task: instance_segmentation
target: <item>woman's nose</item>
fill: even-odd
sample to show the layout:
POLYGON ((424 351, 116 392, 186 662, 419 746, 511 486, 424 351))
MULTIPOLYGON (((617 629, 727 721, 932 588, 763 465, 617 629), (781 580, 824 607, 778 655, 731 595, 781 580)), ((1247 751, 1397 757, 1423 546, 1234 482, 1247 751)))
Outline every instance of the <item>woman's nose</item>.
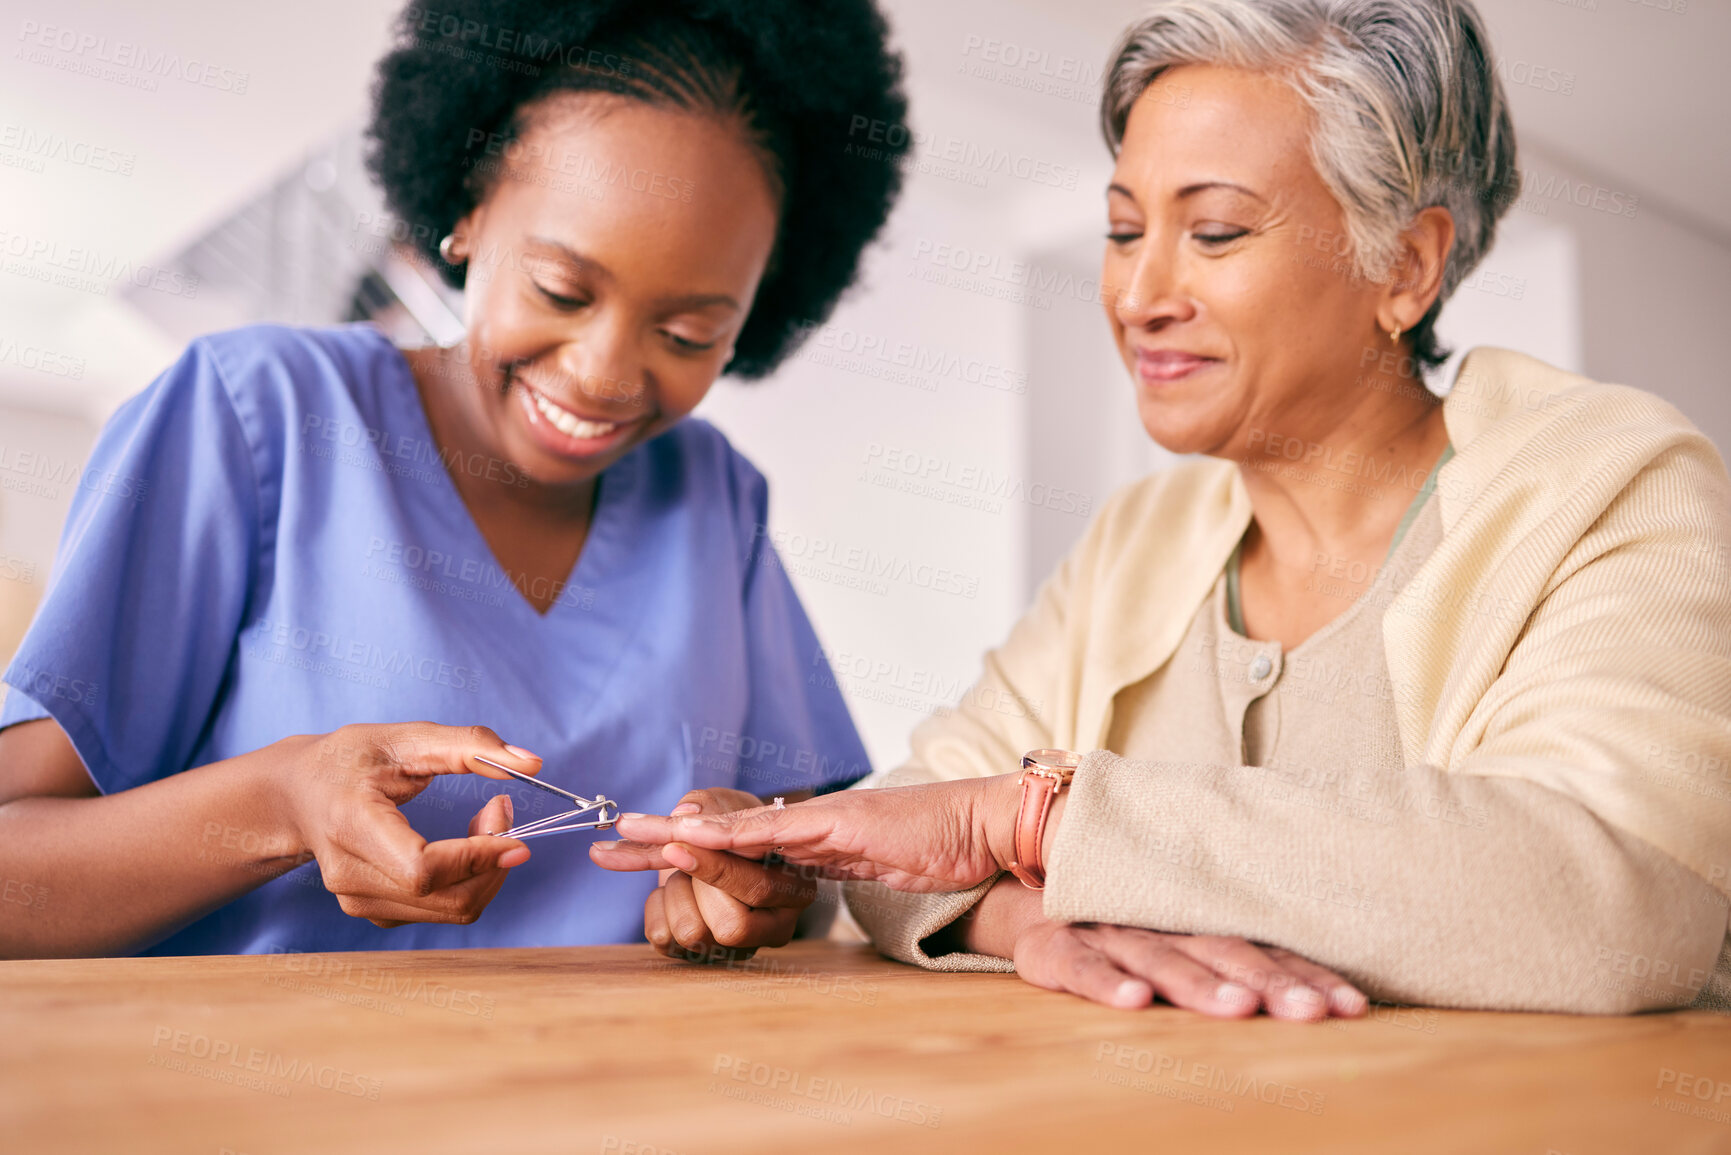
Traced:
POLYGON ((1145 239, 1128 270, 1129 276, 1121 283, 1111 286, 1113 312, 1125 327, 1146 328, 1168 320, 1183 319, 1193 308, 1187 294, 1183 292, 1174 262, 1150 237, 1145 239))
POLYGON ((557 361, 562 375, 573 384, 582 397, 618 413, 638 413, 647 407, 647 390, 640 360, 623 334, 610 332, 603 326, 585 332, 581 337, 569 341, 561 350, 557 361))

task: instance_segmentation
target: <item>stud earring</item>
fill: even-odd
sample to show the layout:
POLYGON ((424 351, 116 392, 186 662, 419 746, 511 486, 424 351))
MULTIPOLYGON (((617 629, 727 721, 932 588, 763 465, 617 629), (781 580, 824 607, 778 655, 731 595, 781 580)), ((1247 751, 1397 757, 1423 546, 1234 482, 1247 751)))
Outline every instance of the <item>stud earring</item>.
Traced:
POLYGON ((454 233, 445 236, 439 243, 438 251, 442 259, 448 264, 455 266, 461 264, 464 260, 457 259, 455 254, 457 245, 454 233))

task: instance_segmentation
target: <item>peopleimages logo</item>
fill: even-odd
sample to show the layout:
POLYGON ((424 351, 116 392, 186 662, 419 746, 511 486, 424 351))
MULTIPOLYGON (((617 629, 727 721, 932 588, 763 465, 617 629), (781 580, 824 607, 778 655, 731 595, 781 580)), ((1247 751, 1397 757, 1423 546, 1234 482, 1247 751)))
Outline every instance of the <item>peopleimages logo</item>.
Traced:
POLYGON ((1521 205, 1531 207, 1544 214, 1550 203, 1563 202, 1582 208, 1628 218, 1636 218, 1640 197, 1555 174, 1538 175, 1524 171, 1521 187, 1521 205))
POLYGON ((136 162, 136 154, 68 137, 63 134, 37 130, 24 125, 8 122, 0 126, 0 150, 17 153, 35 162, 56 161, 101 172, 131 176, 136 162))
MULTIPOLYGON (((108 66, 142 73, 151 78, 178 79, 190 84, 240 95, 246 94, 251 74, 131 41, 117 40, 67 27, 24 20, 17 38, 28 49, 46 49, 64 54, 77 64, 87 66, 108 66)), ((50 63, 46 60, 31 60, 35 63, 50 63)))
POLYGON ((978 143, 946 134, 938 134, 856 114, 850 121, 848 153, 878 160, 884 154, 883 146, 896 150, 911 145, 904 157, 904 164, 915 164, 922 159, 956 165, 987 176, 1002 175, 1042 185, 1069 190, 1077 189, 1080 172, 1077 166, 1062 165, 1027 154, 978 143))
POLYGON ((135 265, 129 260, 82 245, 66 245, 57 240, 0 229, 0 257, 9 258, 4 265, 4 272, 97 295, 105 295, 113 284, 123 284, 190 299, 196 297, 200 281, 196 275, 146 263, 135 265))
POLYGON ((978 595, 980 583, 979 575, 965 573, 932 563, 895 555, 885 555, 863 546, 851 545, 833 539, 759 525, 754 529, 754 546, 759 552, 759 564, 772 567, 778 565, 790 571, 811 576, 810 567, 819 566, 854 575, 865 581, 878 583, 873 590, 887 582, 896 582, 937 593, 973 598, 978 595), (765 550, 755 543, 766 539, 774 551, 765 550))
POLYGON ((834 324, 820 326, 814 322, 803 325, 804 345, 796 356, 815 363, 872 376, 876 367, 907 371, 911 378, 936 389, 936 379, 946 379, 1021 396, 1028 391, 1028 373, 976 356, 834 324))
POLYGON ((913 246, 910 276, 933 283, 991 295, 1041 309, 1050 309, 1052 297, 1071 299, 1086 304, 1122 307, 1135 304, 1135 296, 1102 283, 1098 279, 976 249, 919 238, 913 246))
POLYGON ((280 1097, 288 1097, 294 1084, 309 1085, 338 1094, 375 1101, 380 1098, 382 1082, 330 1064, 318 1064, 258 1047, 243 1047, 239 1043, 184 1029, 158 1025, 153 1034, 151 1065, 230 1083, 249 1075, 275 1083, 269 1090, 280 1097), (181 1055, 207 1062, 207 1066, 192 1065, 172 1058, 181 1055))
POLYGON ((997 474, 983 467, 909 449, 872 442, 865 451, 863 464, 868 472, 865 480, 877 482, 883 477, 904 479, 918 484, 900 486, 904 491, 923 496, 940 496, 943 488, 985 499, 990 512, 1000 512, 1003 503, 1024 503, 1031 506, 1086 517, 1093 512, 1093 496, 1042 482, 1032 482, 1007 474, 997 474))
MULTIPOLYGON (((630 58, 614 53, 590 49, 580 44, 567 44, 543 34, 493 25, 430 8, 412 6, 405 12, 405 22, 418 40, 427 41, 437 38, 453 41, 454 56, 472 45, 479 49, 544 65, 624 77, 642 69, 630 58)), ((521 68, 535 75, 540 69, 521 68)))
MULTIPOLYGON (((942 1108, 900 1095, 890 1094, 829 1078, 815 1077, 783 1067, 726 1054, 717 1054, 711 1072, 719 1086, 725 1088, 729 1082, 756 1089, 774 1098, 762 1100, 764 1105, 777 1107, 796 1114, 805 1114, 812 1103, 846 1112, 852 1112, 934 1129, 941 1125, 942 1108)), ((825 1116, 826 1121, 849 1123, 850 1116, 843 1114, 838 1117, 825 1116)))
POLYGON ((344 637, 337 633, 260 618, 246 632, 249 656, 329 674, 379 688, 389 688, 388 676, 405 674, 426 683, 479 693, 482 675, 480 670, 394 647, 387 648, 370 641, 344 637))

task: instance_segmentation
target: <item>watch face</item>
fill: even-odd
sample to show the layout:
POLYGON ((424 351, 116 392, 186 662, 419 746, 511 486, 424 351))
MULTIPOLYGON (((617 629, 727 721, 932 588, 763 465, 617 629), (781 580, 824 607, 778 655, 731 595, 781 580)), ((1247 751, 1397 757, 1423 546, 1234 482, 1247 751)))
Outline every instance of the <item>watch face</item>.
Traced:
POLYGON ((1028 752, 1023 758, 1023 769, 1043 770, 1066 779, 1074 774, 1081 761, 1081 755, 1071 751, 1055 749, 1042 749, 1028 752))

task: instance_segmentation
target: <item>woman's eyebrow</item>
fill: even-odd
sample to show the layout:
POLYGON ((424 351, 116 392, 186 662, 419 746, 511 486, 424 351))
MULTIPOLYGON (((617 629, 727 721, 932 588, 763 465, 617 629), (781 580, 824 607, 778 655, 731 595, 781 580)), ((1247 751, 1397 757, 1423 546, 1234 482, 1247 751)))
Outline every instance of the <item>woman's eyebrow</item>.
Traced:
MULTIPOLYGON (((1244 186, 1229 181, 1204 181, 1185 186, 1177 192, 1178 199, 1184 199, 1206 191, 1221 189, 1240 193, 1266 203, 1266 199, 1254 191, 1244 186)), ((1130 189, 1120 183, 1113 183, 1108 186, 1108 193, 1116 193, 1134 201, 1138 198, 1130 189)))
MULTIPOLYGON (((528 239, 532 247, 552 250, 562 260, 576 267, 577 271, 611 282, 615 277, 606 266, 592 258, 578 252, 562 242, 545 237, 533 236, 528 239)), ((663 302, 668 307, 679 310, 694 310, 718 306, 724 306, 736 312, 741 309, 740 303, 730 295, 722 293, 693 293, 670 298, 663 302)))
POLYGON ((539 236, 530 236, 529 243, 532 248, 552 250, 563 261, 576 267, 577 271, 605 280, 612 281, 613 275, 607 267, 599 262, 578 252, 562 242, 539 236))
POLYGON ((1266 203, 1265 197, 1246 187, 1229 181, 1206 181, 1184 186, 1177 194, 1179 199, 1184 199, 1202 192, 1217 189, 1223 189, 1240 193, 1266 203))

